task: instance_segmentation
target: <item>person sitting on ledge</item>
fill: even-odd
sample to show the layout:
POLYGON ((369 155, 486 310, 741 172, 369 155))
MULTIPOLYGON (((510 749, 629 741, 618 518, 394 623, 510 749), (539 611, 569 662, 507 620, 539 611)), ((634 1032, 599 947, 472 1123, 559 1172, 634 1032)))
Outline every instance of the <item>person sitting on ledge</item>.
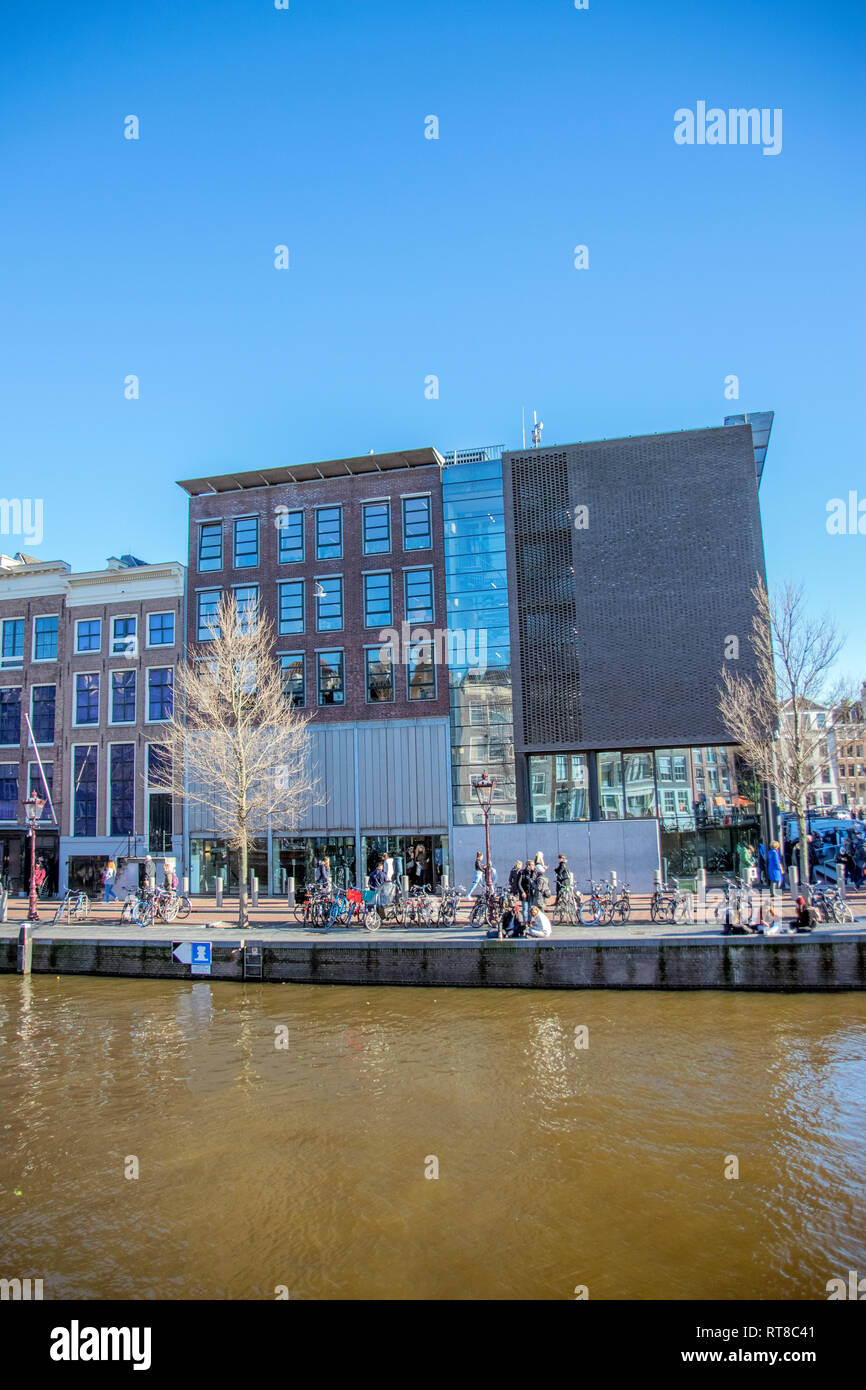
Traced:
POLYGON ((549 937, 552 933, 552 924, 546 914, 537 906, 533 905, 530 910, 530 920, 526 930, 526 935, 534 937, 549 937))
POLYGON ((507 904, 501 920, 500 928, 505 935, 511 938, 525 936, 525 927, 519 903, 512 900, 507 904))
POLYGON ((805 899, 801 896, 796 899, 797 915, 790 923, 791 928, 797 932, 808 932, 814 930, 819 924, 818 914, 814 909, 806 905, 805 899))

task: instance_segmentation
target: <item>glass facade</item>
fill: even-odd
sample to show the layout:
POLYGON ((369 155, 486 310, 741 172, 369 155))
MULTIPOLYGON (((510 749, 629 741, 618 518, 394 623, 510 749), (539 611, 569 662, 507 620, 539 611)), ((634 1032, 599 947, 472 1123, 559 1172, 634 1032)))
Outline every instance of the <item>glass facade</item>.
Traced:
POLYGON ((500 445, 447 455, 443 475, 443 502, 451 719, 453 810, 454 824, 481 824, 482 816, 470 782, 484 772, 497 781, 491 812, 492 823, 517 822, 504 513, 500 445))
POLYGON ((580 821, 590 819, 588 756, 584 754, 558 754, 556 755, 530 756, 528 769, 531 817, 534 822, 549 822, 580 821))

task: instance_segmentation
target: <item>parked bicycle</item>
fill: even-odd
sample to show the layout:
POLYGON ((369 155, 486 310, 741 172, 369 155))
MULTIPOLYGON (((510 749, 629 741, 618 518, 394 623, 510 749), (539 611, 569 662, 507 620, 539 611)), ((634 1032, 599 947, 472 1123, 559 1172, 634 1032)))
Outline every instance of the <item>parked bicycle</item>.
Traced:
POLYGON ((490 888, 485 887, 484 892, 475 900, 470 914, 469 925, 477 928, 498 926, 505 908, 505 888, 497 887, 490 888))
POLYGON ((579 919, 579 911, 582 899, 582 895, 576 892, 572 884, 568 884, 558 893, 554 914, 556 925, 576 925, 579 919))
POLYGON ((55 911, 54 923, 59 923, 65 915, 68 921, 73 919, 79 921, 88 919, 90 905, 90 898, 83 892, 69 890, 55 911))
POLYGON ((426 887, 411 887, 408 897, 403 904, 402 919, 403 924, 410 925, 428 926, 433 924, 433 920, 435 899, 426 887))
POLYGON ((604 881, 590 881, 590 893, 581 900, 578 910, 579 919, 582 925, 595 925, 602 921, 606 924, 610 924, 616 919, 625 924, 630 915, 630 897, 627 884, 616 886, 604 881))
POLYGON ((466 897, 467 893, 466 887, 461 885, 456 887, 449 887, 444 889, 440 900, 437 918, 437 925, 447 927, 456 926, 459 905, 462 899, 466 897))
POLYGON ((853 910, 840 893, 838 887, 831 885, 823 885, 812 890, 811 905, 816 911, 820 919, 825 922, 846 923, 853 923, 854 919, 853 910))
POLYGON ((673 923, 694 922, 692 894, 680 891, 678 878, 672 878, 669 883, 656 885, 651 898, 650 907, 651 921, 661 923, 673 923))
POLYGON ((741 877, 726 878, 722 891, 724 899, 716 905, 715 918, 723 920, 723 926, 726 931, 733 925, 752 925, 754 913, 754 895, 750 885, 746 884, 741 877))

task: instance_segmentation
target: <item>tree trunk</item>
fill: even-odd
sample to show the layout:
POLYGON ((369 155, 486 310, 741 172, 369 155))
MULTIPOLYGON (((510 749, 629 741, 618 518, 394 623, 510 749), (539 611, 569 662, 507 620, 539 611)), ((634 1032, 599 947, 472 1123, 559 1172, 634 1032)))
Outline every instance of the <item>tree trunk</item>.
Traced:
POLYGON ((797 807, 797 819, 799 839, 800 883, 802 895, 808 900, 810 895, 808 891, 809 881, 807 832, 807 819, 802 805, 797 807))
POLYGON ((244 827, 239 848, 239 889, 238 912, 238 925, 241 930, 245 930, 247 925, 247 899, 248 853, 248 840, 246 831, 244 827))

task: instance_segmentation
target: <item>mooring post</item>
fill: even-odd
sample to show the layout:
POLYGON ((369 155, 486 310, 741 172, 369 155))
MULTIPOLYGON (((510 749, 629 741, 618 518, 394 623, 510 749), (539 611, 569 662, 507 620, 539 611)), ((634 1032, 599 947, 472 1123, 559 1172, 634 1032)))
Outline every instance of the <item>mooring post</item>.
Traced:
POLYGON ((287 880, 287 889, 288 909, 293 910, 295 906, 295 880, 294 876, 289 876, 287 880))
POLYGON ((30 975, 32 967, 32 930, 30 924, 26 922, 20 927, 18 939, 17 973, 24 975, 30 975))
POLYGON ((259 881, 257 875, 251 875, 251 905, 254 909, 258 907, 258 903, 259 881))
POLYGON ((0 922, 4 923, 7 921, 8 893, 5 887, 0 887, 0 922))
POLYGON ((221 909, 223 905, 223 878, 220 873, 216 878, 215 884, 216 906, 217 909, 221 909))

